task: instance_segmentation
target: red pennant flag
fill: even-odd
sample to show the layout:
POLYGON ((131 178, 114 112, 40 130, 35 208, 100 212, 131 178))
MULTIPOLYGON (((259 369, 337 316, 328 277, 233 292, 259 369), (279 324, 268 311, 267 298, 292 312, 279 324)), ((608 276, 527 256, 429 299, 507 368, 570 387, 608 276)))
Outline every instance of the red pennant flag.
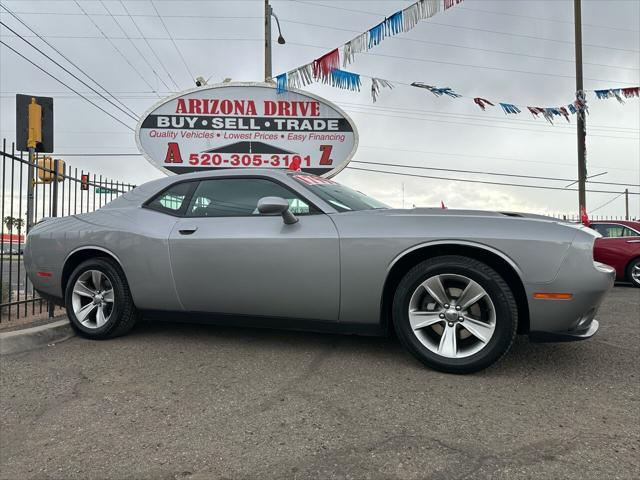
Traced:
POLYGON ((581 223, 586 226, 590 226, 590 221, 585 207, 581 205, 580 212, 581 223))
POLYGON ((441 201, 441 208, 443 209, 447 209, 447 208, 442 200, 441 201))

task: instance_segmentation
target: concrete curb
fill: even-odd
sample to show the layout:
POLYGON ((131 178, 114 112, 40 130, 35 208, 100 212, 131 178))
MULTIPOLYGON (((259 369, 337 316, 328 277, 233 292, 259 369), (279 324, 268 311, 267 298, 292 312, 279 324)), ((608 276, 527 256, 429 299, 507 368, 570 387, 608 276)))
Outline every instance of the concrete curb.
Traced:
POLYGON ((75 335, 68 319, 64 319, 44 325, 2 333, 0 333, 0 355, 4 355, 22 352, 45 346, 52 343, 59 343, 75 335))

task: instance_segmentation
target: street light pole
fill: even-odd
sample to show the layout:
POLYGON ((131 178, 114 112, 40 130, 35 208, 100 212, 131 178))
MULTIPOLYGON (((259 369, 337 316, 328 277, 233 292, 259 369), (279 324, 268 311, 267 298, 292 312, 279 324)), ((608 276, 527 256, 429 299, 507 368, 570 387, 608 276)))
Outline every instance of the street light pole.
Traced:
POLYGON ((275 18, 278 31, 278 38, 277 40, 278 44, 282 45, 286 43, 282 33, 278 17, 277 17, 269 3, 269 0, 265 0, 265 50, 264 57, 265 63, 264 67, 265 73, 265 82, 273 82, 272 77, 272 51, 271 28, 271 17, 275 18))
POLYGON ((272 10, 268 0, 264 0, 264 28, 265 38, 264 65, 264 70, 265 82, 271 81, 272 76, 272 63, 271 40, 271 18, 272 10))
MULTIPOLYGON (((586 179, 587 175, 586 158, 586 112, 580 109, 577 116, 577 136, 578 158, 578 176, 579 198, 579 215, 586 210, 586 179)), ((580 101, 584 101, 583 80, 582 49, 581 10, 581 0, 574 0, 575 48, 576 76, 576 98, 580 101)))

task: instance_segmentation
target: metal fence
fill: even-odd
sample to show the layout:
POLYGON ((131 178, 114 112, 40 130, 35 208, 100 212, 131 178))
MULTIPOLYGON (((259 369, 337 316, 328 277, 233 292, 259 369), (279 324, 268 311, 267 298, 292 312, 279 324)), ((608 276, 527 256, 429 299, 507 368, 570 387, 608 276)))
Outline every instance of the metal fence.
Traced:
POLYGON ((2 224, 2 247, 0 251, 0 323, 18 319, 37 319, 56 314, 54 306, 45 300, 39 298, 28 278, 22 260, 22 251, 25 236, 28 231, 27 197, 30 167, 33 167, 33 207, 32 218, 34 223, 46 217, 59 217, 68 216, 94 211, 136 186, 131 184, 106 178, 101 175, 92 174, 64 164, 59 161, 45 162, 41 153, 31 165, 24 154, 15 152, 13 143, 7 151, 7 143, 5 139, 2 144, 1 188, 2 202, 0 209, 2 224))

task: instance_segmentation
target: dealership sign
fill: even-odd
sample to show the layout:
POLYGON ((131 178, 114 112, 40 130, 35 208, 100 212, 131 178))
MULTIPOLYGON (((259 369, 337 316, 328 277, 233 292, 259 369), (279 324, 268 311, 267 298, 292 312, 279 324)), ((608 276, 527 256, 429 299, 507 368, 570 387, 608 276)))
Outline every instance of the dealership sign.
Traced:
POLYGON ((163 170, 177 174, 204 170, 238 168, 299 168, 305 172, 331 177, 344 168, 355 153, 358 141, 357 130, 351 119, 337 106, 311 94, 293 90, 277 94, 275 86, 264 83, 228 83, 186 91, 168 98, 155 105, 143 117, 136 128, 136 141, 139 149, 149 162, 163 170))

